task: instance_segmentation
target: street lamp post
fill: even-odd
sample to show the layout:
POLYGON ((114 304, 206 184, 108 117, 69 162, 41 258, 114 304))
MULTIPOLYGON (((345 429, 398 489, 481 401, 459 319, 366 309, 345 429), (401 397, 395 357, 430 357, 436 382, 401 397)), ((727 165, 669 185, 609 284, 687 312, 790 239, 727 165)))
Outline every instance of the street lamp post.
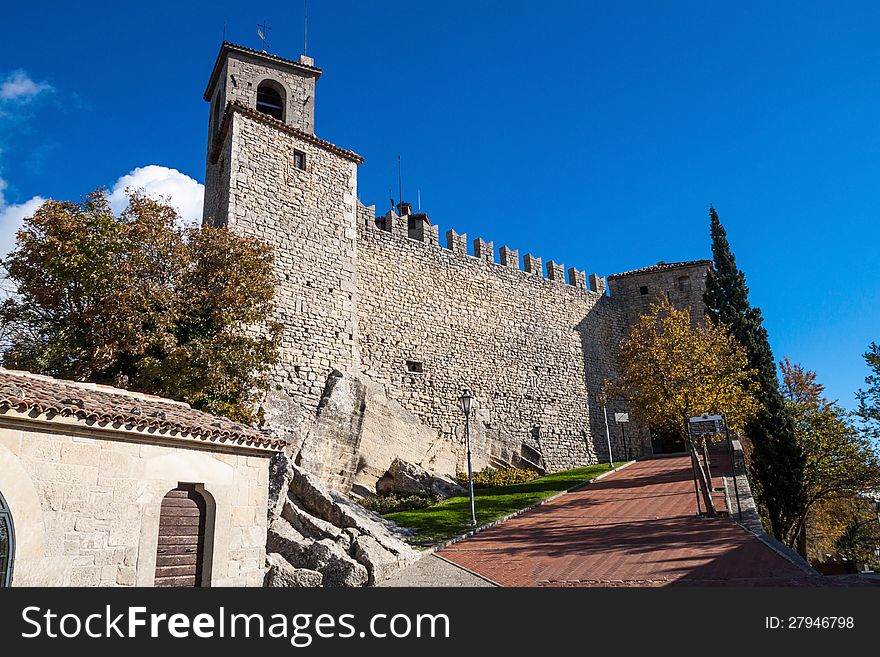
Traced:
POLYGON ((607 408, 605 403, 603 401, 603 411, 605 422, 606 435, 608 450, 609 468, 613 470, 613 456, 611 443, 610 430, 610 426, 608 420, 607 408))
POLYGON ((469 493, 471 517, 471 526, 476 526, 475 507, 471 453, 469 419, 471 411, 473 399, 473 395, 469 389, 465 388, 458 399, 460 407, 465 416, 465 433, 466 445, 467 467, 469 493))

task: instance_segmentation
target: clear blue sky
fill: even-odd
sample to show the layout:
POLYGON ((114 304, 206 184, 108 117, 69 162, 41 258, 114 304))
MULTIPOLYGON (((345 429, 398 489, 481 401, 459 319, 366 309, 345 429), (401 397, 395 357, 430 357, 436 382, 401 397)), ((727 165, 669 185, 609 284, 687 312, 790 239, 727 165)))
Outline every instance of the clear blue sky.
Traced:
MULTIPOLYGON (((762 307, 777 358, 786 355, 817 372, 831 395, 849 406, 866 372, 861 355, 871 340, 880 340, 880 264, 877 257, 880 166, 880 4, 873 2, 479 2, 370 2, 311 0, 309 53, 325 71, 317 89, 316 130, 318 135, 366 157, 359 174, 361 200, 385 210, 389 188, 396 188, 396 155, 403 155, 404 194, 413 199, 420 188, 423 206, 444 232, 448 227, 603 275, 655 263, 709 257, 707 206, 717 207, 749 284, 753 303, 762 307)), ((257 48, 256 23, 269 21, 270 52, 295 58, 303 47, 301 1, 251 3, 219 1, 210 3, 6 3, 0 23, 0 81, 18 70, 53 89, 30 102, 0 110, 0 172, 8 205, 37 196, 71 199, 143 165, 161 164, 203 181, 208 106, 201 97, 226 24, 226 39, 257 48)))

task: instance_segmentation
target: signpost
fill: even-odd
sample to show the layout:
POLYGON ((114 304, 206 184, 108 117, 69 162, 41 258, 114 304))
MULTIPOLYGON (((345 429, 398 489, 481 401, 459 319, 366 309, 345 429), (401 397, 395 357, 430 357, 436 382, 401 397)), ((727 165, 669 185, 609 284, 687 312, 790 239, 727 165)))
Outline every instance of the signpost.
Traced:
POLYGON ((620 425, 621 431, 622 441, 624 445, 626 453, 626 459, 630 460, 630 449, 625 434, 625 424, 629 422, 629 414, 624 412, 616 412, 614 415, 616 422, 620 425))
POLYGON ((720 433, 722 431, 723 415, 713 415, 703 414, 705 415, 690 417, 689 420, 692 435, 700 435, 720 433))
POLYGON ((716 515, 711 496, 711 476, 705 438, 702 442, 703 464, 701 468, 692 437, 721 433, 724 416, 703 414, 699 416, 690 417, 688 423, 688 430, 692 464, 695 480, 695 493, 697 497, 698 514, 700 513, 699 488, 703 488, 703 495, 707 508, 707 512, 711 517, 716 515), (703 485, 698 485, 698 480, 703 485))

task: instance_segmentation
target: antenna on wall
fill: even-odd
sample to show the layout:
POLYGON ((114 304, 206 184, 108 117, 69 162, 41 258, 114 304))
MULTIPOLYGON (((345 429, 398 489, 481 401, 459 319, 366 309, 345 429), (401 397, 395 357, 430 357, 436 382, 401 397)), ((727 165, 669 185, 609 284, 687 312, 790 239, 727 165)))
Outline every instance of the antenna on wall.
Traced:
POLYGON ((402 186, 401 163, 401 156, 398 154, 397 158, 398 170, 399 195, 399 202, 401 203, 403 202, 402 191, 402 186))
POLYGON ((304 0, 304 20, 303 43, 303 55, 307 55, 307 47, 308 25, 308 0, 304 0))
POLYGON ((418 189, 417 192, 417 204, 418 212, 421 212, 421 206, 420 193, 420 189, 418 189))

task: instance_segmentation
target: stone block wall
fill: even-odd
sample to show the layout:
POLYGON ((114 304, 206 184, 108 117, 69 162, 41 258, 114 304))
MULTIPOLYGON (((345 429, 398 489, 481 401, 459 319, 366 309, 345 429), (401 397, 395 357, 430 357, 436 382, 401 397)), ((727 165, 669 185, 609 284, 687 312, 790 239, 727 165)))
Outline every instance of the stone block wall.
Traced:
POLYGON ((520 440, 538 444, 551 471, 595 462, 607 455, 603 417, 595 399, 602 381, 611 375, 616 344, 622 335, 622 326, 609 298, 586 290, 579 275, 571 284, 563 280, 563 265, 548 263, 552 278, 542 276, 538 258, 526 256, 530 271, 521 271, 505 248, 504 264, 496 262, 490 241, 476 240, 474 257, 464 253, 453 230, 449 249, 408 238, 399 231, 381 230, 367 213, 360 213, 358 255, 358 316, 362 369, 370 379, 385 386, 389 395, 463 454, 463 418, 456 401, 463 387, 469 387, 477 397, 479 433, 484 434, 483 452, 493 443, 520 440))
POLYGON ((233 154, 233 139, 229 138, 218 144, 217 153, 209 153, 206 169, 206 175, 205 192, 203 208, 203 222, 209 226, 219 227, 228 225, 230 193, 230 177, 233 154))
POLYGON ((216 586, 261 586, 265 555, 269 455, 246 455, 139 442, 101 432, 66 434, 56 427, 17 429, 0 423, 0 488, 10 507, 17 536, 13 584, 17 586, 152 586, 155 569, 160 507, 164 495, 182 483, 202 484, 201 491, 209 506, 207 535, 206 582, 216 586))
POLYGON ((290 433, 292 415, 302 409, 313 418, 328 375, 334 370, 345 372, 357 367, 359 361, 356 286, 358 244, 356 226, 356 163, 318 145, 252 117, 234 111, 231 117, 231 161, 228 224, 234 232, 259 238, 273 246, 278 280, 274 318, 283 325, 280 363, 272 373, 269 397, 264 409, 268 422, 290 433), (294 149, 305 154, 306 170, 294 167, 294 149))

